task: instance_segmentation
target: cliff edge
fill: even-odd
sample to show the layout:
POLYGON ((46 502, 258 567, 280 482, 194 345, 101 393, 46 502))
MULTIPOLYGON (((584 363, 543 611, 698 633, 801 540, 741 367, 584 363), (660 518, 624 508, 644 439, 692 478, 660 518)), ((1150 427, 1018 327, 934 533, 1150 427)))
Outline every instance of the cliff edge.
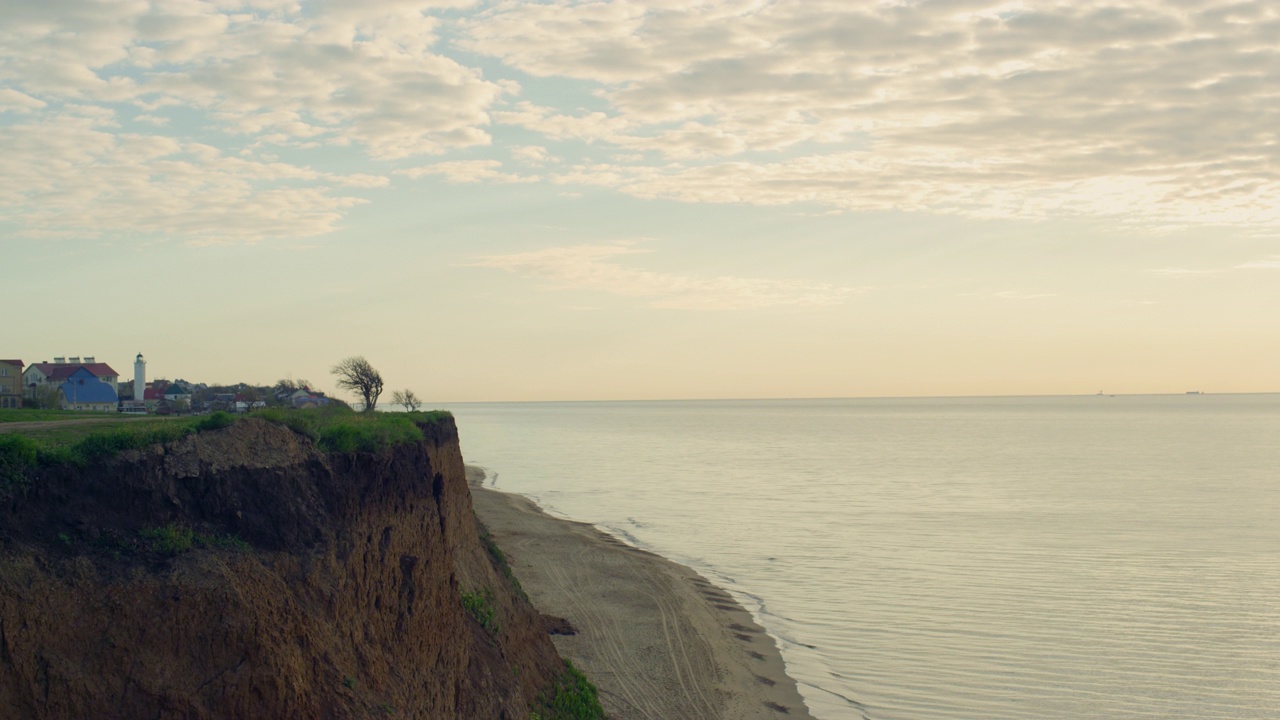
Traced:
POLYGON ((90 467, 42 467, 23 488, 0 498, 0 718, 502 718, 527 719, 533 701, 565 671, 540 617, 489 550, 478 532, 453 419, 420 425, 426 440, 362 453, 326 453, 288 427, 252 418, 173 442, 125 452, 90 467))

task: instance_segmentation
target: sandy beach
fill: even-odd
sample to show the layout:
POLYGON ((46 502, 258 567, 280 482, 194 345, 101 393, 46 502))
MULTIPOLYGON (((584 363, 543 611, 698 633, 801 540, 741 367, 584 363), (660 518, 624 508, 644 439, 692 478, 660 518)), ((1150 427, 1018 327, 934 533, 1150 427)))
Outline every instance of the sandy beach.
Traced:
POLYGON ((484 470, 467 468, 476 512, 504 553, 534 604, 547 616, 566 620, 576 633, 552 635, 559 652, 584 671, 597 686, 606 711, 612 720, 735 720, 811 718, 792 679, 788 677, 775 643, 737 602, 689 568, 625 544, 587 524, 552 518, 525 497, 482 487, 484 470))

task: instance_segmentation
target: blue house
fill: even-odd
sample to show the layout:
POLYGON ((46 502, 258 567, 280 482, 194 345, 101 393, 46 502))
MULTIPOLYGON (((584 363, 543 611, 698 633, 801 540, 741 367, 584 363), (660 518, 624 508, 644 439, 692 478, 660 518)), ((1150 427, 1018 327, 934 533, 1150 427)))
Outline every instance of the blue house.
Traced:
POLYGON ((83 367, 75 370, 59 388, 62 398, 62 409, 110 412, 116 411, 118 406, 118 397, 111 385, 101 381, 92 373, 83 367))

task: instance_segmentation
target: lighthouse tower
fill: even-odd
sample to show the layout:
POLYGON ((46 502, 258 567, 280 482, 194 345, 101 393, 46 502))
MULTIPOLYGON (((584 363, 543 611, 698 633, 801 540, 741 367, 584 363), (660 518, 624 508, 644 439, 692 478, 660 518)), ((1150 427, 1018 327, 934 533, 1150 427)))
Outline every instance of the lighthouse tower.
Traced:
POLYGON ((145 377, 146 363, 141 353, 139 353, 136 358, 134 366, 134 377, 133 398, 136 404, 141 405, 145 405, 145 392, 146 386, 145 377))

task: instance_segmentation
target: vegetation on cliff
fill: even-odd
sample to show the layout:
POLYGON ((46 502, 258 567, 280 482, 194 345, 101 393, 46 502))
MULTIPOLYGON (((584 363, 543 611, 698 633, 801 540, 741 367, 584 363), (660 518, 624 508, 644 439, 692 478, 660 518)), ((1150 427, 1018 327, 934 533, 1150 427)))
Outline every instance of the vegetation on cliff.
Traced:
POLYGON ((311 438, 320 449, 331 452, 374 452, 390 446, 420 442, 424 439, 420 425, 433 425, 452 415, 445 411, 398 413, 357 412, 341 405, 305 410, 291 410, 272 408, 256 411, 251 416, 286 426, 311 438))
POLYGON ((470 502, 456 428, 447 413, 298 412, 265 417, 210 417, 152 425, 152 421, 76 427, 80 437, 62 444, 63 452, 98 458, 144 441, 164 442, 99 462, 40 464, 52 456, 47 435, 0 434, 0 462, 23 473, 25 485, 0 502, 0 626, 11 629, 0 640, 0 715, 45 720, 79 716, 113 720, 171 714, 197 720, 231 717, 401 717, 422 720, 487 720, 534 717, 550 720, 595 720, 601 716, 578 712, 595 696, 567 673, 547 634, 545 620, 508 582, 509 576, 480 537, 470 502), (127 440, 109 439, 116 427, 138 433, 127 440))
POLYGON ((68 464, 84 467, 111 457, 122 451, 175 441, 194 433, 220 429, 234 423, 234 418, 226 413, 215 413, 206 417, 68 425, 51 422, 45 427, 18 433, 0 434, 0 490, 24 481, 36 467, 68 464))
POLYGON ((541 693, 531 711, 530 720, 605 720, 605 714, 599 701, 597 688, 570 662, 565 660, 565 670, 552 685, 541 693))
MULTIPOLYGON (((226 428, 242 418, 225 412, 215 412, 207 416, 83 424, 59 424, 60 415, 49 416, 47 425, 19 433, 0 434, 0 492, 24 481, 36 467, 70 464, 82 467, 107 459, 121 452, 176 441, 191 434, 226 428)), ((434 425, 451 416, 447 411, 400 413, 358 413, 345 406, 335 404, 327 407, 301 410, 270 408, 253 412, 249 416, 285 426, 312 439, 320 450, 331 452, 374 452, 396 445, 423 442, 422 425, 434 425)))

